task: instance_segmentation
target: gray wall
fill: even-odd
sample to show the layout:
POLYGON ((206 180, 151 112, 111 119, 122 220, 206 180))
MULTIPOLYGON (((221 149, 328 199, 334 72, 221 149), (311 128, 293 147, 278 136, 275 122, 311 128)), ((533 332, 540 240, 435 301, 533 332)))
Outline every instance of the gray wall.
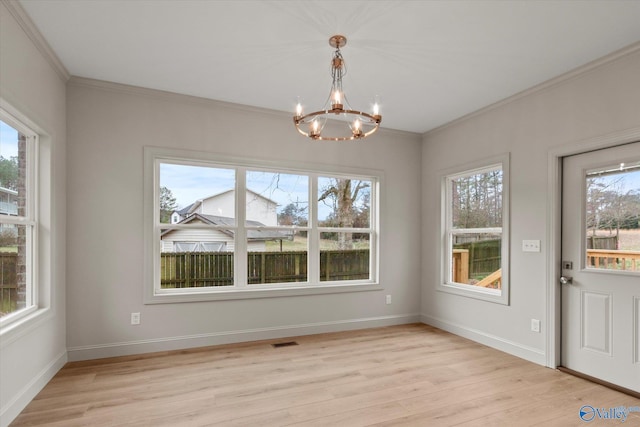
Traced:
POLYGON ((0 425, 7 425, 47 382, 66 361, 65 316, 65 218, 66 214, 65 165, 66 111, 65 100, 65 82, 35 45, 30 37, 4 3, 0 3, 0 96, 5 103, 30 119, 41 136, 44 158, 50 157, 52 168, 52 178, 40 183, 45 186, 43 207, 51 211, 51 220, 42 217, 42 225, 39 231, 47 250, 40 252, 39 264, 51 274, 38 278, 50 285, 51 293, 41 294, 42 309, 29 319, 8 330, 4 330, 0 338, 0 425))
POLYGON ((289 115, 109 83, 72 78, 68 86, 68 233, 68 346, 70 360, 316 332, 418 321, 420 310, 420 241, 416 238, 420 229, 420 166, 421 140, 418 135, 398 132, 381 131, 365 141, 352 143, 316 143, 296 133, 289 115), (256 159, 295 161, 378 169, 384 172, 380 268, 382 291, 192 303, 143 305, 143 149, 146 145, 202 151, 256 159), (141 312, 141 326, 130 326, 130 312, 141 312), (393 295, 393 304, 385 305, 385 294, 393 295))
POLYGON ((555 153, 573 153, 591 148, 596 140, 607 141, 608 145, 614 143, 617 135, 640 128, 640 44, 626 50, 624 55, 612 55, 612 59, 565 78, 559 79, 424 135, 422 159, 422 224, 438 224, 440 216, 440 177, 443 170, 507 152, 511 154, 511 304, 506 306, 445 293, 436 290, 440 265, 438 257, 439 231, 437 226, 423 228, 422 309, 423 321, 488 344, 543 364, 552 346, 547 344, 546 316, 548 283, 557 291, 555 283, 551 283, 547 255, 554 246, 547 233, 553 226, 549 183, 553 174, 550 158, 555 153), (523 239, 540 239, 542 248, 541 253, 523 253, 521 249, 523 239), (529 331, 531 318, 541 319, 543 331, 539 333, 529 331))

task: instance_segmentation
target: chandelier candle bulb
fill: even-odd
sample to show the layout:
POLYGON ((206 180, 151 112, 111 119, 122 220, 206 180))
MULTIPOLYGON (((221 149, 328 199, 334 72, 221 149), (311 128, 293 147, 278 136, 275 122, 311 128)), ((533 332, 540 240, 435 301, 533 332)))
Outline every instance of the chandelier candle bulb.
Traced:
POLYGON ((297 103, 296 108, 296 117, 301 117, 302 115, 302 105, 299 103, 297 103))
POLYGON ((319 132, 318 133, 319 128, 319 124, 317 120, 313 120, 313 121, 311 124, 311 129, 310 136, 315 137, 313 136, 318 136, 319 132))
POLYGON ((358 119, 356 119, 353 124, 353 132, 354 136, 359 137, 361 137, 362 133, 361 127, 362 125, 361 121, 358 119))

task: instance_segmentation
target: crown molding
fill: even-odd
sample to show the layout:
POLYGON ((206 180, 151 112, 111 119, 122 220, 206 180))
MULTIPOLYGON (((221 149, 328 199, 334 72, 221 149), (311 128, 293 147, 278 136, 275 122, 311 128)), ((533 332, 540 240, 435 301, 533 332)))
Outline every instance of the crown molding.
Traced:
POLYGON ((536 93, 542 92, 554 87, 565 83, 608 65, 624 57, 640 52, 640 42, 636 42, 632 44, 583 65, 518 93, 489 105, 430 130, 422 134, 424 139, 475 117, 517 101, 536 93))
POLYGON ((270 115, 281 116, 287 114, 281 111, 218 100, 191 95, 150 88, 84 77, 75 76, 71 76, 66 85, 70 87, 85 87, 110 92, 125 94, 150 98, 160 101, 162 100, 174 103, 178 102, 188 104, 193 104, 203 106, 209 108, 227 109, 270 115))
MULTIPOLYGON (((279 110, 270 109, 235 103, 190 95, 131 85, 77 76, 71 76, 67 83, 67 86, 84 87, 106 91, 131 95, 147 97, 153 99, 171 102, 179 102, 198 105, 208 108, 230 109, 246 113, 252 113, 259 114, 291 120, 292 113, 279 110)), ((387 135, 391 137, 398 134, 398 137, 413 137, 419 143, 421 134, 402 130, 381 127, 377 133, 387 135)))
POLYGON ((70 74, 44 37, 38 29, 27 13, 17 0, 0 0, 0 2, 4 5, 36 47, 55 71, 61 79, 65 83, 70 79, 70 74))

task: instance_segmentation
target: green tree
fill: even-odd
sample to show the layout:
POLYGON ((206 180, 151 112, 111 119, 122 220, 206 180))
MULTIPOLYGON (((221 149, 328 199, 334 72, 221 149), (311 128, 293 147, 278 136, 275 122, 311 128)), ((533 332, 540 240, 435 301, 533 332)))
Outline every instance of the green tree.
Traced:
POLYGON ((160 188, 160 223, 169 223, 172 212, 176 210, 177 208, 176 198, 172 194, 171 190, 164 186, 160 188))
POLYGON ((18 177, 19 173, 18 168, 18 157, 15 156, 8 159, 0 155, 0 186, 9 189, 14 190, 18 190, 18 177))
POLYGON ((306 226, 307 224, 306 214, 307 208, 298 206, 296 203, 288 203, 278 215, 278 225, 287 225, 306 226))

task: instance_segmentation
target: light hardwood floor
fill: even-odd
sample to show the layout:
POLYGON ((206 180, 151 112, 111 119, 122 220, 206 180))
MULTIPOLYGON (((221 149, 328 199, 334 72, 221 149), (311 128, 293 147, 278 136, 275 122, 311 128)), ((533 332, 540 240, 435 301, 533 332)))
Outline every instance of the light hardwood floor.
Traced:
MULTIPOLYGON (((16 426, 180 426, 233 425, 266 427, 289 425, 320 426, 524 426, 581 426, 587 424, 579 418, 579 409, 584 405, 603 408, 640 406, 640 400, 555 370, 549 369, 422 324, 380 328, 291 338, 71 363, 65 366, 12 424, 16 426), (270 344, 294 340, 298 345, 275 348, 270 344)), ((595 420, 588 425, 618 426, 640 426, 640 413, 630 413, 624 425, 618 420, 595 420)))

